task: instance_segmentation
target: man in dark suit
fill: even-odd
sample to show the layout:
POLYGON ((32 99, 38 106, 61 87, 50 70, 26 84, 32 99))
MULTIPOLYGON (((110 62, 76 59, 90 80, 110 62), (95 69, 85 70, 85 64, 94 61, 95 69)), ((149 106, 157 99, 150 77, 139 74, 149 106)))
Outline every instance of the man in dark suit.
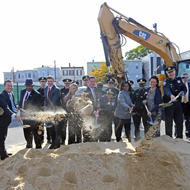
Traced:
POLYGON ((5 146, 5 142, 7 134, 7 130, 9 125, 11 122, 11 118, 16 118, 14 119, 20 120, 20 116, 16 115, 15 113, 10 110, 8 104, 6 103, 5 96, 1 94, 0 95, 0 156, 1 160, 3 160, 7 158, 8 157, 9 157, 8 153, 6 151, 5 146))
MULTIPOLYGON (((35 111, 39 111, 43 105, 42 98, 40 94, 40 93, 33 89, 33 83, 32 79, 26 79, 25 83, 26 89, 25 89, 21 91, 19 107, 23 109, 24 110, 35 111)), ((36 149, 41 148, 41 135, 38 134, 39 122, 31 120, 29 119, 31 118, 24 118, 23 121, 24 126, 29 126, 31 127, 23 128, 24 134, 25 139, 27 143, 26 148, 32 148, 32 145, 33 137, 36 145, 36 149)))
POLYGON ((182 80, 185 85, 187 89, 187 93, 183 96, 182 97, 182 105, 184 117, 186 121, 185 120, 186 131, 185 131, 187 139, 188 138, 190 138, 190 83, 188 81, 189 78, 188 73, 183 73, 182 76, 182 80))
MULTIPOLYGON (((89 83, 85 92, 89 94, 88 95, 87 97, 92 101, 93 109, 92 117, 94 117, 96 125, 98 120, 99 115, 98 108, 96 100, 97 98, 97 94, 96 81, 95 77, 89 77, 89 83)), ((87 142, 90 141, 89 136, 88 132, 87 134, 85 130, 83 130, 83 142, 87 142)))
MULTIPOLYGON (((54 78, 52 76, 48 76, 47 79, 47 85, 48 85, 45 89, 45 107, 46 109, 51 111, 55 111, 59 108, 61 107, 61 93, 58 87, 55 86, 54 82, 54 78)), ((62 124, 61 126, 60 122, 58 126, 51 125, 47 125, 47 130, 49 130, 50 136, 52 140, 52 143, 50 147, 48 148, 52 149, 60 147, 60 141, 62 130, 62 124), (52 127, 49 127, 50 126, 52 127)))
POLYGON ((86 91, 88 94, 88 98, 90 98, 90 99, 93 103, 94 107, 95 105, 96 96, 97 94, 96 81, 95 77, 89 77, 89 86, 88 86, 86 91))
POLYGON ((12 92, 13 88, 13 84, 11 80, 6 80, 4 83, 4 89, 1 93, 3 97, 4 101, 5 101, 9 108, 12 112, 17 113, 18 110, 17 109, 15 102, 14 94, 12 92))

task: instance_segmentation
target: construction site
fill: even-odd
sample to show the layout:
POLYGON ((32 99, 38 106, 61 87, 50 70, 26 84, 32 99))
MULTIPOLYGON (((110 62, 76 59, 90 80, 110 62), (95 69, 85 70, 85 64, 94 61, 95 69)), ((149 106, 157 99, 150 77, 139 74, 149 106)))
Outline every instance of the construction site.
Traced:
MULTIPOLYGON (((128 17, 111 7, 106 2, 100 6, 98 20, 107 70, 105 76, 106 82, 98 80, 98 76, 84 76, 80 81, 86 84, 80 85, 66 77, 63 81, 64 89, 59 90, 54 83, 54 78, 51 76, 39 78, 39 84, 44 81, 43 96, 36 92, 36 97, 32 101, 33 92, 38 90, 36 86, 33 90, 33 80, 28 78, 22 88, 20 97, 14 107, 11 97, 7 104, 3 94, 0 95, 1 102, 0 107, 0 133, 5 133, 2 138, 4 151, 0 147, 0 190, 122 190, 190 190, 190 127, 190 106, 184 112, 183 105, 190 105, 188 101, 190 97, 188 81, 185 85, 184 79, 189 81, 190 58, 181 57, 176 44, 172 42, 162 33, 149 29, 132 18, 128 17), (124 62, 122 48, 127 37, 159 55, 163 60, 162 64, 153 66, 155 75, 148 80, 142 79, 137 80, 138 88, 132 89, 133 84, 129 83, 128 73, 124 71, 124 62), (8 132, 3 131, 4 124, 8 119, 16 119, 19 124, 13 128, 8 128, 8 132), (105 88, 104 96, 98 97, 98 87, 105 88), (157 73, 158 67, 162 67, 163 72, 157 73), (150 88, 145 88, 146 81, 150 88), (32 145, 36 143, 36 148, 32 145), (58 102, 53 100, 57 98, 58 102), (64 131, 65 137, 62 137, 64 131)), ((6 91, 7 83, 11 85, 13 81, 7 80, 2 87, 2 92, 6 91)))

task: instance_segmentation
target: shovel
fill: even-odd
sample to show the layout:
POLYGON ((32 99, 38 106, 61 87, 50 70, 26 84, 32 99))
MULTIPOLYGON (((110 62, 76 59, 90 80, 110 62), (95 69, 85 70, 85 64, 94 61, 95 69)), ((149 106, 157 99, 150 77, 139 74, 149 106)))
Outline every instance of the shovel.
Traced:
MULTIPOLYGON (((159 122, 154 122, 150 114, 149 119, 148 123, 152 126, 155 125, 159 124, 157 123, 159 122)), ((146 104, 144 104, 146 111, 149 112, 148 108, 146 104)))
POLYGON ((177 98, 181 96, 183 92, 180 92, 175 98, 171 100, 167 103, 163 103, 159 104, 159 107, 164 107, 165 108, 173 105, 173 101, 174 103, 176 99, 177 101, 177 98))

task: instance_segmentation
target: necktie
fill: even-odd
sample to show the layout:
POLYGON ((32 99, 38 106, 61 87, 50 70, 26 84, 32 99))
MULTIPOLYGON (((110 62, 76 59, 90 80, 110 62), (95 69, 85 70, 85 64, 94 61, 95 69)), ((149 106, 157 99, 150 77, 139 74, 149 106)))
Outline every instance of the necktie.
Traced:
POLYGON ((50 94, 51 89, 50 91, 50 88, 48 88, 48 98, 50 94))
POLYGON ((9 96, 10 99, 13 112, 15 112, 16 114, 17 110, 13 101, 13 97, 10 93, 9 96))
POLYGON ((28 99, 29 95, 28 91, 27 94, 25 98, 25 103, 28 99))

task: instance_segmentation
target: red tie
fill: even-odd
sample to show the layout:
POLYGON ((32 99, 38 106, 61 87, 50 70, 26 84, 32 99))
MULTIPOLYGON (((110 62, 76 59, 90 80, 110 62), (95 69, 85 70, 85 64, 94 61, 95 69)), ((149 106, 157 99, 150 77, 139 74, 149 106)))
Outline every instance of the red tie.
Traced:
POLYGON ((48 96, 49 98, 50 91, 51 91, 49 87, 48 89, 48 96))

